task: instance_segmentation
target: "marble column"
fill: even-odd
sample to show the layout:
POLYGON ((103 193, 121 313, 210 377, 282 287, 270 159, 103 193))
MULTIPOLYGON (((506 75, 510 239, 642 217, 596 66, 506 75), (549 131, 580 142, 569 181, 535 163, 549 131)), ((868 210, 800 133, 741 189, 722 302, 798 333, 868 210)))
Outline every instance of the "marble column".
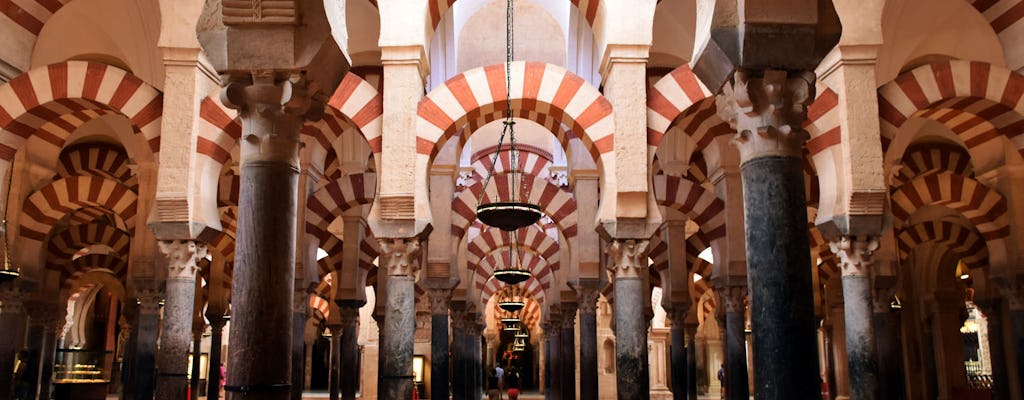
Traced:
POLYGON ((806 116, 806 107, 813 101, 815 76, 809 72, 789 74, 778 70, 753 71, 738 70, 716 98, 719 116, 738 132, 733 140, 740 152, 743 189, 747 267, 750 296, 752 329, 754 333, 754 392, 758 399, 809 399, 820 397, 817 350, 814 314, 814 290, 810 265, 803 163, 803 148, 809 134, 801 128, 806 116))
POLYGON ((551 314, 549 317, 551 320, 545 332, 547 338, 550 345, 549 360, 550 371, 548 375, 549 391, 549 398, 552 400, 561 400, 563 392, 562 387, 563 383, 561 370, 563 366, 562 361, 561 325, 559 314, 551 314))
POLYGON ((19 281, 15 280, 0 286, 0 398, 7 399, 13 398, 14 392, 14 384, 13 380, 14 368, 18 354, 22 349, 25 338, 27 318, 23 301, 30 293, 21 286, 19 281))
MULTIPOLYGON (((985 315, 987 323, 989 351, 991 363, 993 384, 992 386, 993 394, 992 398, 996 400, 1010 399, 1011 395, 1009 389, 1008 372, 1007 368, 1004 342, 1002 316, 1002 301, 996 299, 994 300, 975 300, 975 304, 980 308, 985 315)), ((882 355, 886 353, 881 353, 883 349, 878 349, 882 355)), ((888 400, 888 398, 882 398, 888 400)))
POLYGON ((726 309, 726 330, 724 339, 725 345, 726 395, 728 399, 740 399, 745 400, 749 398, 749 386, 746 347, 746 320, 745 316, 746 306, 745 302, 748 290, 746 286, 739 285, 719 286, 716 291, 720 293, 720 304, 724 304, 726 309))
POLYGON ((219 400, 220 396, 220 389, 222 357, 221 353, 223 330, 227 320, 224 316, 223 312, 220 308, 208 307, 206 315, 211 327, 211 341, 209 357, 209 368, 207 386, 207 400, 219 400))
POLYGON ((57 345, 57 332, 60 331, 64 324, 63 312, 58 309, 51 314, 45 315, 42 323, 44 328, 43 332, 44 338, 41 353, 41 362, 38 386, 38 398, 41 400, 50 400, 52 391, 52 383, 57 345))
POLYGON ((686 323, 687 355, 687 370, 688 374, 687 381, 687 400, 698 400, 697 381, 697 365, 696 342, 696 335, 699 325, 696 323, 686 323))
POLYGON ((580 400, 597 400, 599 396, 597 340, 597 323, 596 319, 597 301, 601 291, 595 286, 582 286, 577 288, 578 313, 579 317, 579 363, 580 369, 579 374, 580 400))
POLYGON ((359 380, 358 355, 359 351, 358 343, 359 311, 366 301, 350 300, 337 301, 341 321, 340 332, 341 336, 340 345, 340 372, 341 398, 345 400, 356 400, 356 388, 359 380))
POLYGON ((467 358, 467 353, 465 337, 466 335, 466 313, 464 304, 460 302, 457 304, 453 303, 451 307, 451 343, 450 348, 452 356, 452 369, 453 375, 451 381, 451 393, 453 398, 468 398, 469 396, 466 390, 467 385, 466 382, 468 378, 465 373, 467 358))
POLYGON ((560 307, 561 311, 561 318, 560 337, 561 351, 562 399, 576 399, 576 387, 577 383, 576 368, 576 354, 575 323, 577 307, 576 303, 567 303, 563 302, 560 307))
POLYGON ((844 307, 846 349, 851 398, 869 400, 877 399, 879 395, 878 358, 873 313, 874 309, 870 266, 874 263, 874 253, 879 247, 878 237, 844 237, 830 243, 831 250, 839 256, 840 262, 844 307))
POLYGON ((670 368, 671 374, 671 388, 674 400, 684 400, 689 396, 687 391, 689 374, 688 372, 686 319, 689 312, 690 304, 682 303, 673 303, 668 311, 668 318, 671 324, 670 368))
POLYGON ((265 71, 254 74, 228 77, 222 97, 228 107, 238 109, 242 125, 240 145, 240 184, 232 303, 233 309, 228 356, 226 391, 230 399, 282 400, 291 398, 293 334, 296 220, 298 193, 300 130, 306 118, 315 118, 323 112, 323 107, 307 90, 305 80, 287 79, 279 72, 265 71), (275 334, 261 334, 273 329, 275 334))
POLYGON ((190 389, 189 391, 191 400, 198 400, 200 391, 201 357, 202 352, 201 348, 203 329, 193 331, 193 345, 191 354, 192 356, 192 368, 190 372, 190 389))
POLYGON ((166 258, 168 274, 165 287, 165 296, 164 315, 160 338, 160 355, 157 359, 159 374, 157 378, 156 400, 178 400, 187 398, 187 361, 191 346, 195 289, 197 260, 206 256, 206 248, 203 244, 188 240, 163 240, 158 242, 159 248, 166 258))
POLYGON ((414 282, 419 269, 421 243, 418 238, 378 238, 381 250, 380 261, 380 269, 387 272, 385 307, 386 307, 384 330, 388 332, 381 343, 382 370, 383 382, 379 392, 382 399, 407 399, 412 397, 412 360, 414 349, 415 311, 415 297, 414 282))
POLYGON ((449 311, 451 295, 451 289, 428 289, 428 299, 431 316, 431 389, 430 398, 437 399, 448 399, 450 394, 449 379, 449 311))
POLYGON ((467 339, 470 350, 471 362, 469 363, 470 389, 470 394, 472 399, 482 398, 484 392, 483 388, 484 384, 483 373, 483 342, 482 333, 483 327, 479 314, 473 313, 467 326, 467 339))
POLYGON ((383 373, 384 367, 383 344, 388 333, 384 331, 385 321, 385 316, 381 313, 372 315, 378 329, 378 342, 377 371, 376 394, 379 396, 381 392, 381 388, 383 387, 384 377, 383 373))
MULTIPOLYGON (((876 344, 878 353, 879 399, 884 400, 898 400, 904 398, 903 389, 904 385, 902 365, 902 345, 899 340, 900 324, 900 313, 891 309, 891 302, 896 288, 886 288, 876 287, 874 291, 873 306, 875 325, 876 344)), ((993 363, 997 354, 993 353, 993 363)), ((999 386, 998 379, 995 384, 999 386)), ((995 376, 995 364, 993 367, 995 376)))
MULTIPOLYGON (((330 344, 329 353, 329 367, 328 378, 329 400, 336 400, 340 399, 341 355, 342 325, 339 318, 332 315, 329 320, 327 327, 331 335, 329 340, 330 344)), ((331 312, 337 312, 337 309, 332 309, 331 312)))
POLYGON ((156 383, 156 363, 157 341, 160 324, 160 303, 163 298, 163 292, 155 289, 155 283, 150 282, 136 288, 135 293, 138 303, 138 319, 135 352, 135 361, 133 371, 132 393, 135 400, 150 400, 154 398, 156 383))
MULTIPOLYGON (((132 297, 128 297, 124 303, 122 308, 123 316, 126 322, 126 327, 127 341, 123 355, 122 369, 121 372, 123 389, 120 396, 120 400, 125 400, 134 399, 135 381, 135 369, 137 358, 139 323, 139 299, 132 297)), ((55 327, 55 332, 62 332, 63 325, 67 321, 59 321, 59 326, 55 327)), ((40 395, 42 398, 42 389, 40 395)))
POLYGON ((309 306, 309 294, 305 289, 296 288, 293 293, 293 297, 291 319, 291 328, 292 332, 290 345, 291 355, 291 387, 290 391, 292 400, 301 400, 303 394, 305 377, 306 373, 305 366, 305 326, 308 318, 309 306))
POLYGON ((613 239, 607 246, 606 251, 609 257, 609 267, 613 278, 615 299, 614 305, 616 376, 617 395, 620 400, 650 399, 648 364, 646 357, 648 343, 647 332, 648 321, 643 310, 650 304, 649 292, 646 288, 645 279, 648 272, 648 252, 649 240, 613 239))
POLYGON ((553 328, 550 322, 541 323, 541 327, 544 337, 544 368, 543 383, 545 400, 551 400, 557 397, 554 393, 553 383, 551 378, 554 366, 552 358, 556 352, 551 351, 554 344, 554 335, 551 333, 553 328))
POLYGON ((1017 382, 1020 387, 1020 392, 1024 393, 1024 287, 1014 282, 1001 282, 998 286, 1001 293, 1008 306, 1011 325, 1011 330, 1016 351, 1015 356, 1017 365, 1018 377, 1017 382))
POLYGON ((30 384, 28 395, 28 399, 35 399, 38 393, 40 378, 41 364, 44 357, 44 350, 46 337, 45 332, 46 328, 46 324, 53 322, 45 315, 50 312, 54 312, 57 310, 49 310, 57 306, 49 307, 35 302, 31 302, 26 307, 26 311, 29 318, 28 330, 26 340, 26 349, 28 352, 27 368, 25 377, 30 384))

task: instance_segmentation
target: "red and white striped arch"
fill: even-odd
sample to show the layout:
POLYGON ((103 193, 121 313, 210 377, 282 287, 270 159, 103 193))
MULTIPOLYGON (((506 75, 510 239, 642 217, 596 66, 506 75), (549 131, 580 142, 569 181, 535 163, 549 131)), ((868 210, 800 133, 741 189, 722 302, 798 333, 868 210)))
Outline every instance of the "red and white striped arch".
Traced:
POLYGON ((893 179, 893 186, 898 187, 918 177, 943 172, 950 172, 957 175, 970 177, 974 176, 970 155, 962 147, 949 144, 925 143, 917 145, 912 145, 905 151, 901 161, 900 168, 893 179))
POLYGON ((473 281, 476 288, 481 289, 486 281, 492 277, 495 270, 513 268, 522 268, 530 271, 534 278, 538 280, 547 287, 553 283, 553 271, 559 269, 559 263, 554 260, 549 260, 532 251, 520 249, 518 263, 513 263, 508 247, 497 249, 479 262, 469 266, 474 274, 473 281))
POLYGON ((221 175, 219 179, 217 199, 217 207, 237 206, 239 201, 240 185, 240 177, 230 170, 228 170, 226 174, 221 175))
POLYGON ((128 118, 136 134, 140 134, 146 143, 144 147, 156 154, 159 150, 160 120, 163 106, 161 93, 130 73, 115 67, 93 62, 67 61, 34 69, 15 78, 0 87, 0 160, 10 162, 29 137, 36 137, 58 149, 63 147, 69 135, 82 124, 99 115, 113 112, 123 115, 128 118))
MULTIPOLYGON (((487 227, 482 230, 480 234, 473 238, 467 245, 468 253, 468 264, 476 264, 483 258, 497 249, 511 245, 513 241, 511 233, 497 228, 487 227)), ((534 225, 529 227, 518 229, 517 234, 517 244, 521 247, 530 249, 548 260, 554 259, 559 249, 558 243, 534 225)))
POLYGON ((712 94, 692 71, 688 65, 682 65, 660 79, 649 90, 647 104, 648 130, 647 140, 651 155, 675 122, 695 104, 701 103, 703 105, 688 112, 689 120, 678 122, 686 127, 685 131, 696 144, 699 151, 708 145, 714 136, 711 127, 702 130, 698 128, 706 121, 712 121, 711 126, 719 125, 712 120, 718 119, 712 94), (711 101, 702 101, 710 97, 711 101))
MULTIPOLYGON (((610 102, 596 89, 577 76, 561 67, 544 63, 516 61, 511 64, 511 97, 513 113, 519 110, 533 111, 554 117, 581 138, 584 146, 598 165, 613 165, 615 125, 610 102)), ((456 76, 433 90, 418 105, 417 148, 421 167, 425 168, 448 139, 461 132, 464 126, 481 116, 491 115, 497 118, 505 116, 506 100, 505 63, 470 70, 456 76)), ((556 135, 563 148, 568 149, 568 135, 559 129, 556 135)), ((465 141, 465 135, 459 139, 465 141)))
POLYGON ((327 237, 333 235, 326 231, 330 223, 343 212, 355 206, 371 203, 374 199, 376 187, 376 173, 363 173, 348 175, 331 182, 317 191, 307 200, 306 225, 306 232, 310 233, 323 240, 327 237))
POLYGON ((1018 0, 968 0, 977 11, 988 21, 1002 44, 1008 65, 1013 69, 1018 69, 1024 66, 1024 51, 1020 44, 1024 42, 1024 1, 1018 0))
POLYGON ((131 238, 129 234, 110 225, 96 223, 94 224, 83 224, 72 226, 52 236, 47 244, 48 254, 46 267, 53 269, 61 269, 61 265, 71 260, 74 254, 86 247, 93 245, 105 245, 110 247, 114 253, 127 260, 131 238))
POLYGON ((668 246, 666 242, 661 238, 661 234, 655 234, 650 239, 648 257, 652 260, 653 264, 651 266, 652 269, 659 272, 669 267, 668 263, 667 254, 668 246))
POLYGON ((100 271, 106 272, 113 276, 118 281, 123 282, 127 274, 127 261, 114 255, 104 254, 90 254, 78 258, 66 264, 66 268, 62 276, 63 279, 61 283, 62 288, 69 288, 73 286, 75 281, 82 277, 89 272, 100 271))
POLYGON ((969 268, 988 267, 988 249, 985 240, 980 233, 971 227, 965 226, 947 221, 925 221, 905 228, 896 233, 899 247, 900 261, 906 260, 914 249, 923 243, 932 242, 942 245, 957 254, 969 268))
POLYGON ((234 260, 235 241, 233 236, 226 231, 222 231, 213 237, 208 243, 208 247, 212 254, 217 254, 225 259, 229 263, 234 260))
MULTIPOLYGON (((521 180, 517 179, 520 183, 517 193, 523 201, 540 206, 543 212, 553 220, 566 238, 575 237, 577 233, 577 205, 572 193, 567 190, 555 185, 544 178, 520 174, 521 180)), ((462 189, 456 195, 453 201, 452 228, 452 234, 460 238, 466 233, 468 229, 476 220, 477 199, 482 190, 483 182, 477 182, 470 186, 462 189)), ((486 203, 510 198, 511 177, 508 173, 492 177, 481 202, 486 203)))
POLYGON ((891 196, 892 214, 898 222, 898 226, 903 226, 918 209, 931 205, 943 206, 957 211, 974 224, 986 240, 1005 238, 1010 234, 1008 223, 1008 210, 1006 201, 1000 193, 973 179, 946 172, 918 177, 897 189, 891 196))
POLYGON ((523 309, 515 313, 511 313, 501 309, 500 308, 497 302, 495 302, 492 309, 495 317, 499 319, 514 315, 519 317, 521 326, 525 326, 532 331, 536 331, 543 315, 543 311, 539 302, 528 297, 526 303, 523 309))
POLYGON ((122 147, 101 143, 86 143, 88 144, 75 145, 63 150, 58 161, 58 175, 65 177, 77 175, 95 175, 119 181, 130 187, 137 187, 137 180, 132 171, 127 154, 122 147))
POLYGON ((883 148, 887 148, 894 139, 899 129, 908 119, 916 117, 932 119, 945 125, 959 137, 969 151, 998 137, 1005 136, 1013 142, 1019 152, 1024 152, 1024 115, 1024 103, 1020 100, 1024 92, 1024 76, 1010 70, 985 63, 953 60, 925 65, 902 74, 879 89, 879 107, 883 148))
MULTIPOLYGON (((552 165, 551 157, 540 149, 536 149, 532 146, 519 144, 517 148, 519 152, 519 161, 516 167, 516 171, 539 177, 549 177, 546 173, 552 165)), ((492 146, 477 151, 472 159, 473 181, 482 181, 491 169, 493 161, 493 154, 498 146, 492 146)), ((494 166, 494 173, 498 174, 510 171, 512 164, 510 147, 504 145, 499 155, 497 162, 494 166)))
MULTIPOLYGON (((540 281, 532 277, 520 284, 523 290, 528 297, 542 304, 545 300, 547 286, 543 285, 540 281)), ((505 288, 511 286, 494 278, 490 278, 481 286, 481 304, 487 304, 492 296, 501 292, 505 288)))
POLYGON ((826 87, 822 92, 817 94, 814 102, 808 107, 807 118, 804 122, 803 127, 808 133, 810 137, 806 145, 808 153, 812 157, 831 147, 841 143, 841 138, 840 116, 838 96, 834 91, 826 87))
POLYGON ((714 240, 725 235, 724 203, 712 192, 705 189, 699 184, 687 178, 663 175, 653 177, 653 185, 656 199, 659 205, 666 206, 683 212, 692 220, 697 223, 705 234, 708 240, 714 240))
POLYGON ((20 235, 38 241, 43 241, 56 223, 70 212, 87 207, 97 207, 123 218, 130 232, 134 230, 137 201, 137 196, 131 189, 117 181, 93 176, 75 176, 55 181, 35 191, 24 201, 20 223, 20 235))

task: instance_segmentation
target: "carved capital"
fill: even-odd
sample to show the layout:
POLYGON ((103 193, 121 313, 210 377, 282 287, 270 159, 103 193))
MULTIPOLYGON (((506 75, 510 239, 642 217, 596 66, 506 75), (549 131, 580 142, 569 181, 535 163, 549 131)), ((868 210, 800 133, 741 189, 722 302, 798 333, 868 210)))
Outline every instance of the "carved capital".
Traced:
POLYGON ((194 280, 198 267, 198 261, 207 256, 207 248, 205 244, 199 242, 187 240, 163 240, 158 242, 158 246, 161 252, 167 259, 168 279, 179 279, 194 280))
POLYGON ((649 244, 649 240, 622 239, 613 239, 606 247, 606 252, 609 257, 608 267, 612 273, 614 278, 638 278, 643 277, 646 272, 648 267, 647 254, 649 244))
POLYGON ((342 329, 353 328, 358 328, 360 320, 359 309, 358 307, 346 306, 340 306, 337 308, 339 315, 342 329))
POLYGON ((877 314, 890 313, 892 301, 896 291, 896 287, 881 287, 878 285, 874 285, 873 290, 873 312, 877 314))
POLYGON ((739 149, 742 162, 765 156, 778 156, 801 157, 803 146, 810 135, 801 127, 807 115, 807 106, 813 101, 815 76, 812 72, 805 72, 790 78, 786 71, 770 70, 764 71, 763 77, 755 77, 748 71, 740 70, 735 73, 732 80, 724 85, 721 94, 716 96, 717 114, 737 132, 732 141, 739 149))
POLYGON ((378 241, 381 251, 380 258, 380 267, 386 271, 388 276, 407 276, 415 278, 419 270, 421 246, 420 238, 379 238, 378 241))
POLYGON ((560 307, 560 312, 559 317, 560 317, 558 321, 561 329, 573 329, 575 326, 576 313, 577 309, 577 305, 573 303, 562 303, 560 307))
POLYGON ((745 310, 745 299, 747 295, 747 287, 743 285, 731 285, 727 286, 722 286, 715 288, 715 291, 718 295, 720 299, 720 304, 724 304, 726 312, 731 313, 743 313, 745 310))
POLYGON ((681 328, 684 327, 685 323, 690 311, 692 304, 681 302, 676 303, 672 303, 671 308, 667 310, 668 318, 671 322, 672 326, 681 328))
POLYGON ((839 257, 842 276, 854 276, 871 277, 870 267, 875 261, 874 256, 875 252, 879 247, 879 242, 878 237, 872 236, 842 236, 839 240, 830 242, 830 250, 839 257))
POLYGON ((46 329, 55 329, 59 321, 63 318, 66 311, 62 310, 59 305, 50 303, 31 302, 26 304, 25 308, 30 318, 30 324, 44 327, 46 329))
POLYGON ((428 298, 430 313, 433 315, 447 315, 450 307, 451 291, 450 289, 428 289, 428 298))
POLYGON ((304 314, 308 315, 310 298, 310 294, 304 290, 297 290, 293 292, 293 308, 292 312, 295 314, 304 314))
POLYGON ((28 293, 22 286, 11 283, 0 286, 0 314, 23 314, 25 311, 24 298, 27 297, 28 293))
POLYGON ((1020 310, 1024 310, 1024 288, 1017 279, 1009 280, 997 279, 999 280, 994 280, 999 291, 999 292, 1003 297, 1010 310, 1016 311, 1020 310))
POLYGON ((259 160, 285 162, 299 167, 298 155, 301 147, 300 130, 306 120, 316 120, 322 117, 324 106, 322 101, 315 98, 302 77, 293 76, 283 79, 276 71, 261 71, 251 75, 233 76, 221 92, 221 101, 227 106, 238 110, 242 123, 241 147, 242 163, 259 160))
POLYGON ((597 287, 584 286, 576 288, 577 296, 578 308, 580 315, 585 314, 592 315, 596 314, 597 306, 597 301, 600 295, 600 291, 597 287))
POLYGON ((139 315, 148 314, 150 315, 159 313, 160 304, 163 299, 164 295, 163 291, 155 288, 137 288, 135 294, 138 304, 139 315))

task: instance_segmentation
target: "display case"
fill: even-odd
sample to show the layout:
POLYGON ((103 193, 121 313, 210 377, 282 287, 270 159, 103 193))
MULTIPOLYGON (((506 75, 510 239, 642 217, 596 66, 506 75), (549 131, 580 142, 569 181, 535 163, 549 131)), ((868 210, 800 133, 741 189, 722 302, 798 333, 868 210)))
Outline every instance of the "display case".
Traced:
POLYGON ((67 399, 94 400, 102 400, 106 398, 110 377, 110 371, 108 366, 112 353, 108 351, 91 351, 75 349, 59 349, 56 353, 56 358, 54 368, 54 398, 58 400, 67 399))

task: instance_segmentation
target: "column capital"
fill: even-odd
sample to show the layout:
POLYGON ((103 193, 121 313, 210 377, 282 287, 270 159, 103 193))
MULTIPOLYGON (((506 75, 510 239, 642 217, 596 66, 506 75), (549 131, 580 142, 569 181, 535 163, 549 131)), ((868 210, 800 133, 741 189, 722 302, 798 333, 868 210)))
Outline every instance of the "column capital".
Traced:
POLYGON ((59 321, 64 318, 65 311, 58 305, 53 303, 45 303, 37 301, 31 301, 25 304, 25 309, 30 319, 30 325, 35 325, 42 326, 47 329, 55 329, 59 321))
POLYGON ((147 315, 158 314, 161 303, 164 297, 164 293, 162 289, 152 287, 148 288, 136 288, 135 292, 135 296, 137 300, 139 315, 149 314, 147 315))
POLYGON ((879 246, 879 238, 876 236, 842 236, 837 240, 829 242, 830 250, 839 257, 839 262, 842 276, 848 276, 871 277, 870 267, 875 263, 875 253, 879 246))
POLYGON ((995 282, 999 292, 1003 297, 1010 310, 1017 311, 1024 310, 1024 288, 1018 280, 1014 279, 993 279, 995 282))
POLYGON ((23 287, 15 282, 10 282, 4 285, 0 285, 0 314, 25 314, 25 307, 24 300, 27 296, 29 292, 23 287))
POLYGON ((597 308, 597 300, 599 299, 601 291, 597 286, 582 286, 576 287, 578 310, 580 314, 595 315, 597 308))
POLYGON ((563 302, 560 306, 560 312, 558 321, 560 328, 565 329, 571 329, 575 326, 575 322, 576 314, 578 307, 576 303, 571 303, 563 302))
POLYGON ((792 77, 785 71, 773 70, 766 70, 758 76, 751 70, 738 70, 722 89, 722 93, 716 96, 717 114, 737 132, 732 141, 739 149, 742 163, 751 159, 769 156, 802 157, 803 146, 809 135, 802 127, 802 122, 806 119, 807 107, 813 101, 815 76, 812 72, 795 73, 792 77))
POLYGON ((648 266, 647 257, 647 253, 649 245, 649 240, 644 239, 640 240, 634 239, 614 239, 606 245, 605 250, 609 257, 608 267, 615 279, 622 278, 641 278, 647 271, 648 266))
POLYGON ((357 328, 360 321, 360 307, 352 305, 339 305, 337 309, 339 314, 342 329, 353 328, 357 328))
POLYGON ((415 238, 378 238, 378 242, 381 250, 380 257, 380 265, 386 272, 388 276, 406 276, 415 278, 420 266, 421 239, 415 238))
POLYGON ((302 145, 300 137, 300 130, 305 120, 318 120, 324 112, 324 101, 308 90, 306 81, 297 76, 283 75, 277 71, 259 71, 251 74, 233 75, 228 77, 228 81, 221 93, 221 102, 228 107, 237 109, 242 120, 241 156, 243 166, 247 161, 264 161, 283 162, 293 165, 298 171, 299 163, 299 150, 302 145))
POLYGON ((177 279, 194 280, 198 267, 198 261, 207 256, 207 246, 201 242, 189 240, 161 240, 157 242, 160 251, 166 258, 168 262, 168 279, 177 279))
POLYGON ((435 288, 427 289, 427 290, 430 313, 433 315, 448 315, 448 311, 450 307, 451 289, 435 288))
POLYGON ((748 290, 747 286, 743 285, 729 285, 727 286, 720 286, 715 288, 715 291, 718 295, 720 300, 725 306, 726 312, 733 313, 743 313, 745 310, 745 300, 748 290))
POLYGON ((307 314, 309 310, 309 305, 310 293, 303 289, 304 290, 295 290, 293 293, 293 303, 292 312, 295 314, 307 314))
POLYGON ((679 302, 673 302, 668 310, 666 310, 668 314, 668 318, 671 323, 673 328, 681 328, 686 325, 686 321, 690 313, 690 309, 693 303, 679 302))

